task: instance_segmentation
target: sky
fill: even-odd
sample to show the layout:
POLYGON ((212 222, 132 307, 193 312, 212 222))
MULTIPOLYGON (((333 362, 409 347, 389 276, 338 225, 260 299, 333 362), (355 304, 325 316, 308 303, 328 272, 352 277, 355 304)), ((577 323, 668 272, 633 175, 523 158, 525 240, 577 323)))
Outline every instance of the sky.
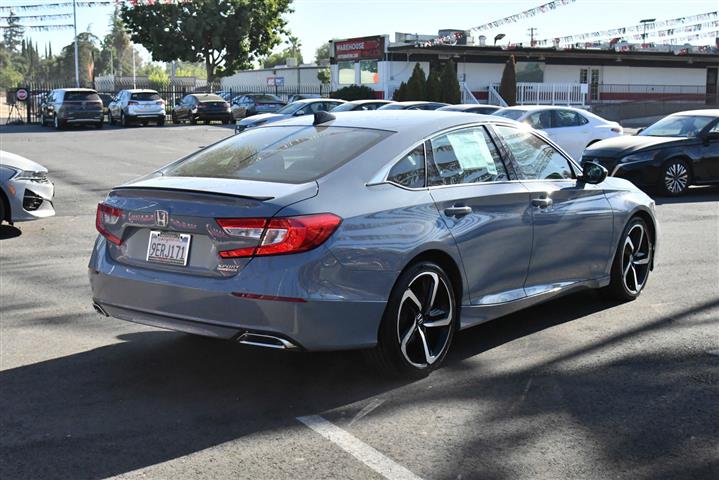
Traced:
MULTIPOLYGON (((430 34, 436 34, 439 29, 467 29, 535 7, 550 0, 294 0, 294 13, 287 15, 288 27, 301 40, 303 56, 306 62, 314 60, 315 48, 333 38, 347 38, 389 33, 392 40, 395 32, 430 34)), ((634 25, 644 18, 668 19, 719 10, 719 2, 715 0, 576 0, 575 2, 540 15, 489 31, 486 35, 490 38, 499 33, 507 35, 501 43, 529 43, 529 28, 535 26, 537 38, 543 39, 634 25)), ((101 39, 107 32, 111 7, 78 8, 78 32, 88 29, 101 39)), ((74 39, 72 29, 49 32, 27 32, 37 42, 42 53, 46 42, 51 42, 55 54, 74 39)), ((59 1, 63 0, 3 0, 3 6, 59 1)), ((58 9, 17 11, 18 14, 37 15, 43 13, 63 13, 58 9)), ((702 45, 714 44, 713 37, 690 42, 702 45)), ((150 54, 143 52, 146 61, 150 54)), ((58 23, 69 23, 62 18, 58 23)))

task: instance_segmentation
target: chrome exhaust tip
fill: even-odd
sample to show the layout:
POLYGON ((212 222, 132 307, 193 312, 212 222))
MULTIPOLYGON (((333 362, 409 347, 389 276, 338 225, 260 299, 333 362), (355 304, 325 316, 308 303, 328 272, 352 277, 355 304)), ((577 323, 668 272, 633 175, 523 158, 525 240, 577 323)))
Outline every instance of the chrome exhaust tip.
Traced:
POLYGON ((250 345, 269 348, 291 350, 299 348, 297 345, 285 339, 270 335, 245 332, 237 338, 237 342, 241 344, 250 345))
POLYGON ((92 304, 95 311, 99 314, 106 317, 107 317, 111 316, 105 311, 103 307, 98 304, 94 302, 92 304))

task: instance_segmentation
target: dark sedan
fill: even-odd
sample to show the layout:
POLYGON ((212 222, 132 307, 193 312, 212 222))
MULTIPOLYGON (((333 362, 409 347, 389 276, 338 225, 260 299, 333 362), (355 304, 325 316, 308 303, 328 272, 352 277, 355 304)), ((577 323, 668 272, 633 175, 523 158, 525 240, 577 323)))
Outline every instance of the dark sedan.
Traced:
POLYGON ((664 195, 675 196, 684 194, 691 185, 719 183, 719 109, 709 109, 675 113, 664 118, 634 136, 617 137, 597 142, 586 149, 581 162, 592 161, 602 164, 612 175, 630 180, 636 185, 645 190, 655 190, 664 195))
POLYGON ((448 104, 439 102, 417 101, 404 101, 402 102, 394 102, 384 106, 380 107, 380 110, 436 110, 442 107, 448 106, 448 104))
POLYGON ((220 121, 224 124, 230 123, 232 119, 232 115, 229 103, 219 96, 214 94, 197 93, 187 95, 180 100, 174 108, 172 112, 172 117, 173 123, 188 121, 192 124, 196 124, 199 120, 208 123, 214 120, 220 121))
POLYGON ((231 108, 233 116, 236 119, 264 113, 274 113, 286 104, 278 97, 270 94, 257 93, 250 93, 237 96, 233 98, 231 108))

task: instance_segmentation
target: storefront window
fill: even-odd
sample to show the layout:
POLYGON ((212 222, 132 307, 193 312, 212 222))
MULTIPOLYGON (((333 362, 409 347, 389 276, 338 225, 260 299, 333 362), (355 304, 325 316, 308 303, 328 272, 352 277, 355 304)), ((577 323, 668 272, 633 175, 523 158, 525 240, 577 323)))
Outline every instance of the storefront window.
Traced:
POLYGON ((339 84, 351 85, 355 83, 355 75, 354 62, 338 62, 338 78, 339 84))
POLYGON ((375 84, 379 83, 378 68, 378 60, 362 60, 360 63, 360 76, 361 84, 375 84))

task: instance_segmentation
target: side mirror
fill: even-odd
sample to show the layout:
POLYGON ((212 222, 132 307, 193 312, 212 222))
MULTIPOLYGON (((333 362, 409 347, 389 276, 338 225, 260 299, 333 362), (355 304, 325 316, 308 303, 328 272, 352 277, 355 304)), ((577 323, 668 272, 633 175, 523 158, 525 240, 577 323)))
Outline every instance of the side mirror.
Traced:
POLYGON ((581 180, 582 181, 589 184, 598 184, 604 181, 608 177, 608 172, 606 168, 599 164, 594 162, 589 161, 582 164, 583 174, 581 180))
POLYGON ((646 129, 646 127, 641 127, 643 128, 639 128, 636 132, 635 135, 638 135, 646 129))

